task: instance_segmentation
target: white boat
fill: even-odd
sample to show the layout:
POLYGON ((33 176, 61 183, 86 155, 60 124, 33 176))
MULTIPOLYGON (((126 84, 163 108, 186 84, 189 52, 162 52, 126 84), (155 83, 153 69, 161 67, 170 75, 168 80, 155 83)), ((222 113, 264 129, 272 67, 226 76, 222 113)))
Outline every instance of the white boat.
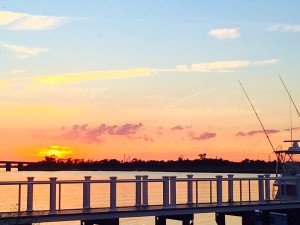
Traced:
MULTIPOLYGON (((299 173, 300 176, 300 163, 296 159, 297 155, 300 155, 300 148, 298 143, 300 140, 288 140, 283 142, 289 142, 293 144, 287 150, 283 150, 280 145, 275 152, 277 158, 277 162, 276 177, 280 178, 273 183, 273 198, 276 200, 293 200, 297 198, 296 185, 297 180, 296 177, 299 173)), ((275 212, 270 212, 270 225, 288 225, 288 221, 287 214, 283 213, 275 212)), ((255 225, 262 225, 261 218, 261 212, 257 211, 256 214, 256 221, 255 225)))
MULTIPOLYGON (((298 144, 299 140, 288 140, 283 142, 289 142, 293 145, 286 150, 282 150, 280 145, 275 152, 275 153, 277 157, 277 167, 281 170, 280 173, 280 178, 282 178, 273 184, 274 189, 273 191, 274 195, 273 195, 275 199, 282 200, 292 200, 296 198, 296 175, 300 173, 300 165, 298 161, 296 159, 297 155, 300 155, 300 148, 298 144)), ((277 168, 277 173, 276 176, 278 176, 279 172, 277 168)))

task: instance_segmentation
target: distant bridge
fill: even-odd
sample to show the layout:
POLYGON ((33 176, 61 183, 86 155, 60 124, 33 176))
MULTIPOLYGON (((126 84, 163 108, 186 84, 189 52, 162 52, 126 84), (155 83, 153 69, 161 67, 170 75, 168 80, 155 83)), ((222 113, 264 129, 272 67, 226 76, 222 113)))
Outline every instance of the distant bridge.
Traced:
POLYGON ((8 205, 1 205, 0 224, 13 224, 28 225, 34 223, 80 220, 82 225, 119 225, 119 218, 155 216, 155 225, 166 225, 167 219, 179 220, 184 225, 194 225, 194 213, 215 213, 217 225, 225 225, 225 215, 242 216, 242 225, 254 225, 258 215, 262 225, 274 224, 270 220, 271 212, 279 212, 287 214, 288 225, 300 225, 300 177, 293 178, 297 183, 297 194, 294 199, 287 199, 282 195, 275 199, 271 198, 272 181, 284 183, 292 179, 272 178, 268 175, 260 175, 250 178, 234 178, 232 174, 227 177, 217 176, 213 178, 193 178, 193 175, 187 175, 187 178, 178 178, 174 176, 164 176, 160 179, 150 179, 146 176, 139 176, 134 179, 118 179, 114 177, 104 180, 92 180, 90 176, 85 176, 84 180, 59 180, 55 177, 51 177, 48 181, 35 181, 33 177, 28 177, 28 181, 0 181, 0 193, 6 185, 10 190, 15 190, 17 198, 17 209, 12 210, 8 203, 12 196, 1 195, 1 200, 8 205), (79 185, 79 195, 72 186, 72 191, 62 192, 62 186, 66 187, 69 185, 79 185), (47 192, 48 194, 46 208, 41 209, 40 202, 44 199, 47 192), (44 186, 46 192, 39 196, 37 186, 44 186), (100 193, 104 194, 106 200, 99 201, 96 197, 100 193), (79 206, 73 198, 79 196, 79 206), (148 198, 156 194, 155 198, 148 198), (152 189, 154 183, 157 187, 152 189), (132 189, 127 189, 130 184, 132 189))
POLYGON ((11 168, 17 168, 19 172, 20 171, 23 171, 24 167, 25 166, 29 164, 33 164, 37 162, 20 161, 8 161, 10 160, 2 161, 4 160, 0 161, 0 168, 5 168, 7 172, 8 171, 11 171, 11 168))

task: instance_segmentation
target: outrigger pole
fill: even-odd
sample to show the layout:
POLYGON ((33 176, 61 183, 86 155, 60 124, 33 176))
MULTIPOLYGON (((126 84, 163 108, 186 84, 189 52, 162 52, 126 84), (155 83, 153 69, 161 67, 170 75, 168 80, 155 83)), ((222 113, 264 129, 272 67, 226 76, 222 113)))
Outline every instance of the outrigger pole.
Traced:
POLYGON ((248 100, 251 105, 253 110, 255 113, 258 120, 259 121, 262 128, 272 148, 274 153, 276 153, 275 149, 270 139, 266 130, 263 125, 263 124, 258 115, 252 103, 245 90, 240 81, 239 82, 239 83, 248 100))
POLYGON ((290 98, 290 99, 294 106, 296 110, 299 117, 300 117, 300 114, 297 107, 294 102, 293 99, 290 94, 283 80, 279 74, 279 77, 286 91, 290 98))
MULTIPOLYGON (((279 77, 289 97, 291 102, 292 102, 297 113, 300 118, 300 114, 296 105, 293 100, 293 99, 290 94, 290 93, 287 88, 281 76, 279 74, 279 77)), ((290 111, 291 121, 291 141, 292 139, 293 133, 292 122, 292 118, 291 114, 292 114, 290 111)))
POLYGON ((266 130, 263 125, 263 124, 258 115, 252 103, 243 86, 239 80, 239 83, 249 102, 252 108, 255 113, 258 120, 267 138, 277 158, 276 174, 276 178, 278 174, 278 165, 279 167, 278 163, 279 161, 278 159, 278 155, 277 155, 274 147, 270 139, 266 130))

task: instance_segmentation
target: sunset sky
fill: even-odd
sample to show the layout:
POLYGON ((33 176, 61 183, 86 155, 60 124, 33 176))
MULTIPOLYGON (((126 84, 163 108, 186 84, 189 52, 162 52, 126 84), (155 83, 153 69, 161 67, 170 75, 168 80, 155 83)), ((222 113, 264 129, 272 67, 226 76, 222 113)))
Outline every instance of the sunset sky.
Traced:
POLYGON ((63 158, 105 159, 114 158, 119 160, 135 158, 145 160, 153 159, 160 160, 183 158, 196 159, 200 153, 206 153, 209 158, 220 158, 238 161, 246 158, 267 160, 275 158, 271 148, 253 111, 238 82, 241 81, 267 130, 274 146, 283 145, 282 141, 290 138, 290 127, 294 128, 293 139, 300 139, 300 120, 280 80, 281 75, 293 98, 296 105, 300 107, 300 18, 299 14, 300 2, 291 0, 283 1, 260 0, 242 1, 222 1, 136 0, 121 1, 83 0, 68 1, 64 0, 27 1, 21 0, 0 0, 0 129, 1 141, 0 150, 1 160, 42 160, 46 155, 53 154, 63 158))

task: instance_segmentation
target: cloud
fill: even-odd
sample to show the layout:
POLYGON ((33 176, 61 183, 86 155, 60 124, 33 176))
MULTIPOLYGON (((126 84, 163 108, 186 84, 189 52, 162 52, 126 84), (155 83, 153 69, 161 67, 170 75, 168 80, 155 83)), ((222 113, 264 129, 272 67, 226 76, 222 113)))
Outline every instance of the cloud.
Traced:
POLYGON ((143 138, 144 141, 148 142, 152 142, 153 143, 154 142, 153 138, 148 135, 144 135, 143 138))
POLYGON ((36 56, 40 54, 42 52, 48 51, 48 49, 44 48, 28 47, 17 45, 9 44, 4 42, 0 42, 1 45, 10 51, 14 52, 21 56, 21 57, 32 56, 36 56))
POLYGON ((189 135, 191 139, 192 140, 196 140, 198 141, 205 140, 209 139, 214 138, 216 137, 216 133, 205 132, 199 135, 200 136, 195 136, 193 132, 192 132, 190 133, 189 134, 189 135))
MULTIPOLYGON (((79 140, 88 143, 99 142, 103 142, 102 136, 107 135, 112 135, 125 136, 131 138, 131 135, 133 135, 137 133, 139 129, 143 126, 141 123, 137 124, 132 124, 126 123, 128 124, 120 125, 112 125, 102 124, 98 127, 94 128, 89 128, 87 124, 79 125, 75 125, 70 129, 66 131, 66 128, 62 129, 64 133, 60 136, 64 139, 71 140, 79 140)), ((149 141, 151 141, 151 138, 147 136, 144 136, 144 140, 149 141)))
POLYGON ((0 11, 0 26, 4 26, 12 30, 45 30, 52 29, 60 25, 65 22, 65 18, 59 17, 50 16, 32 15, 24 13, 13 12, 7 11, 0 11))
POLYGON ((271 25, 268 29, 269 31, 273 31, 288 32, 300 32, 300 25, 298 24, 273 24, 275 25, 271 25))
MULTIPOLYGON (((300 128, 300 127, 293 127, 292 130, 299 130, 300 128)), ((284 131, 291 131, 291 128, 286 128, 288 129, 284 129, 284 131)))
POLYGON ((177 101, 167 106, 168 107, 176 107, 182 103, 183 103, 190 100, 190 99, 194 99, 193 98, 205 93, 208 93, 212 91, 212 89, 208 90, 206 90, 199 92, 194 93, 181 99, 180 99, 177 101))
POLYGON ((240 37, 240 34, 239 29, 235 28, 224 28, 222 29, 214 29, 209 31, 208 34, 213 37, 219 39, 235 39, 240 37))
MULTIPOLYGON (((264 130, 254 130, 250 131, 245 133, 246 132, 240 132, 236 133, 236 136, 251 136, 259 134, 264 134, 264 130)), ((266 130, 267 134, 277 133, 281 131, 280 130, 272 129, 268 129, 266 130)))
POLYGON ((180 65, 175 67, 175 69, 158 69, 157 72, 231 72, 237 69, 244 68, 252 66, 256 66, 271 65, 278 63, 278 59, 269 59, 267 60, 256 61, 244 60, 224 61, 207 62, 188 65, 180 65))
POLYGON ((183 126, 179 125, 178 126, 172 127, 171 130, 174 131, 179 130, 183 130, 184 129, 183 126))
POLYGON ((114 71, 102 71, 84 72, 80 73, 64 74, 57 75, 41 76, 33 78, 33 80, 40 83, 49 84, 59 84, 70 83, 86 81, 100 79, 124 78, 128 77, 149 76, 150 74, 150 70, 146 68, 139 68, 137 69, 133 69, 114 71))
POLYGON ((144 140, 145 142, 149 142, 153 143, 154 142, 153 138, 146 134, 143 136, 135 137, 131 136, 127 136, 127 138, 135 140, 140 139, 144 140))
MULTIPOLYGON (((254 61, 246 60, 224 61, 219 61, 202 63, 187 65, 179 65, 174 68, 170 69, 140 68, 136 68, 121 70, 97 71, 91 71, 75 73, 58 74, 50 75, 40 75, 31 77, 15 78, 8 79, 15 82, 22 81, 28 81, 28 80, 43 84, 54 85, 66 84, 71 83, 81 82, 94 80, 109 79, 114 79, 136 77, 144 77, 152 75, 157 75, 158 73, 171 72, 233 72, 240 68, 244 68, 252 66, 257 66, 272 65, 277 63, 279 61, 276 59, 267 59, 269 60, 254 61)), ((181 103, 189 100, 199 95, 204 92, 197 92, 178 101, 168 106, 173 107, 181 103)), ((30 49, 22 52, 26 52, 29 54, 37 54, 42 51, 46 51, 46 49, 30 49)))

